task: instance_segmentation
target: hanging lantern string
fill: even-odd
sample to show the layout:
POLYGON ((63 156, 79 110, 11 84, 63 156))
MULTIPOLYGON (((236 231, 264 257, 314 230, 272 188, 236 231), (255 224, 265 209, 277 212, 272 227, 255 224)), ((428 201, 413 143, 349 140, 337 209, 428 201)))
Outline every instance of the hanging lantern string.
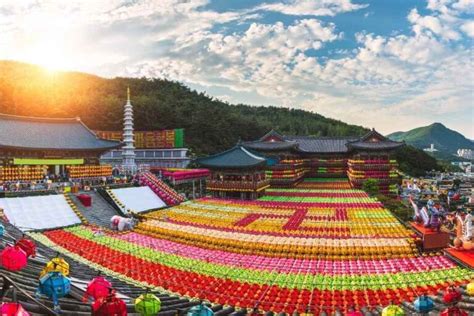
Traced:
MULTIPOLYGON (((206 293, 215 294, 221 294, 220 292, 189 286, 189 284, 182 283, 175 277, 171 280, 163 280, 162 276, 157 277, 161 283, 171 283, 180 285, 184 288, 187 288, 193 290, 197 293, 201 293, 201 295, 206 293)), ((84 250, 78 246, 72 245, 68 245, 68 248, 72 248, 76 252, 72 252, 65 248, 55 243, 52 245, 47 247, 58 251, 67 255, 69 253, 77 256, 82 258, 80 254, 84 250)), ((123 275, 118 272, 121 269, 111 270, 104 267, 99 264, 93 268, 102 269, 106 273, 109 272, 114 277, 121 279, 126 282, 131 282, 126 280, 123 275), (111 273, 108 271, 114 271, 111 273)), ((310 285, 324 288, 331 284, 324 283, 314 282, 307 283, 305 280, 304 282, 295 282, 291 284, 296 285, 304 285, 302 286, 310 285)), ((180 263, 176 265, 178 270, 187 271, 192 271, 192 266, 188 265, 184 265, 181 261, 180 263)), ((121 242, 118 240, 113 240, 115 241, 101 243, 99 244, 107 247, 121 242)), ((245 280, 248 282, 253 283, 261 285, 261 279, 256 279, 250 278, 245 280)), ((144 272, 133 267, 128 267, 129 272, 141 273, 144 272)), ((116 267, 123 268, 123 265, 113 262, 107 263, 115 268, 116 267)), ((211 270, 203 270, 211 276, 215 276, 217 271, 211 270)), ((324 306, 320 304, 318 305, 312 305, 308 307, 331 308, 334 306, 324 306)), ((226 295, 227 298, 232 299, 241 299, 241 296, 226 295)), ((120 252, 124 254, 130 255, 132 254, 120 250, 116 250, 111 247, 108 248, 120 252)), ((180 295, 178 293, 174 293, 167 290, 161 287, 155 287, 161 289, 165 292, 171 293, 180 295)), ((415 285, 417 283, 410 281, 404 281, 405 284, 415 285)), ((221 278, 225 279, 230 275, 226 274, 220 274, 221 278)), ((398 285, 394 282, 385 282, 384 280, 384 284, 393 285, 398 285)), ((159 253, 159 259, 168 254, 159 253)), ((285 306, 285 304, 275 302, 276 305, 285 306)), ((265 284, 269 289, 273 284, 265 284)), ((257 305, 261 303, 260 300, 256 300, 257 305)), ((300 305, 297 303, 295 303, 295 307, 300 305)), ((446 278, 445 282, 450 282, 446 278)), ((411 290, 415 291, 415 286, 411 290)), ((276 272, 274 269, 270 272, 276 272)), ((277 274, 282 276, 284 278, 283 274, 277 274)), ((135 283, 140 283, 139 281, 135 281, 135 283)), ((138 248, 138 245, 133 247, 138 248)), ((86 259, 87 261, 92 262, 92 261, 86 259)), ((215 282, 218 282, 217 277, 215 282)), ((367 286, 371 284, 366 284, 367 286)), ((82 239, 82 237, 78 237, 82 239)))
POLYGON ((51 314, 58 315, 59 315, 59 313, 51 309, 45 305, 33 296, 16 284, 16 282, 14 281, 8 276, 3 273, 0 272, 0 274, 3 278, 5 280, 15 289, 21 293, 29 299, 37 304, 43 309, 51 314))

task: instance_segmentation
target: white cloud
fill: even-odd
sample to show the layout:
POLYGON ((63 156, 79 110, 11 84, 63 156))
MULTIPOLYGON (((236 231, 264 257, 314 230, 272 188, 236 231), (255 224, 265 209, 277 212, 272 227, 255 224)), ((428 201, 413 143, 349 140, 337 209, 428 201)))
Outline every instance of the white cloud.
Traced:
POLYGON ((181 81, 201 90, 214 91, 225 100, 245 103, 281 105, 303 108, 352 123, 375 127, 385 133, 398 129, 404 129, 454 117, 459 119, 458 128, 469 134, 471 122, 467 119, 472 103, 473 67, 465 38, 474 35, 473 22, 465 18, 465 13, 472 9, 472 0, 428 0, 426 14, 414 9, 409 12, 406 22, 414 31, 407 34, 380 35, 359 30, 355 38, 343 37, 342 31, 336 24, 305 16, 329 16, 365 8, 366 4, 355 4, 348 0, 331 0, 311 1, 295 0, 278 3, 266 3, 258 7, 240 11, 218 12, 210 9, 208 0, 141 0, 85 1, 33 0, 29 1, 12 1, 0 8, 0 58, 28 60, 38 47, 61 58, 76 69, 108 76, 122 75, 158 77, 181 81), (294 16, 290 22, 262 22, 266 10, 294 16), (357 47, 353 49, 339 49, 337 42, 343 38, 347 41, 354 40, 357 47), (335 54, 322 50, 328 46, 335 54))
POLYGON ((301 15, 324 16, 334 16, 337 14, 366 8, 369 4, 354 4, 349 0, 290 0, 277 3, 265 3, 257 7, 256 10, 272 11, 279 12, 288 15, 301 15))
POLYGON ((461 27, 461 30, 465 33, 470 37, 474 37, 474 21, 470 21, 463 23, 461 27))

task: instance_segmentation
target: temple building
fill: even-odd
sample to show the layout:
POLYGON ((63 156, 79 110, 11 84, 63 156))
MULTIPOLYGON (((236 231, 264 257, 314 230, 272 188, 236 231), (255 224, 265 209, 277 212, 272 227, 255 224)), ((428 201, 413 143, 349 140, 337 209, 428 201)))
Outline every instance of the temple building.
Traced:
MULTIPOLYGON (((231 150, 206 158, 197 159, 198 164, 216 171, 215 175, 221 175, 223 169, 231 167, 237 160, 235 152, 238 150, 246 152, 253 157, 264 158, 265 162, 257 166, 264 166, 265 172, 265 181, 270 181, 271 187, 292 187, 304 178, 313 177, 319 178, 338 177, 348 177, 353 187, 360 188, 367 179, 376 179, 381 193, 387 193, 395 192, 397 183, 401 182, 396 171, 397 164, 391 155, 394 150, 404 145, 404 143, 390 140, 374 130, 361 137, 323 137, 301 136, 285 136, 273 130, 256 140, 244 142, 231 150), (222 165, 216 164, 215 160, 222 165)), ((227 177, 220 177, 220 187, 228 186, 234 189, 233 183, 225 184, 227 177)), ((212 179, 207 188, 213 192, 217 178, 212 179)), ((244 164, 243 168, 248 168, 252 165, 244 164)))
POLYGON ((210 178, 207 182, 206 189, 211 192, 214 197, 227 198, 236 198, 245 200, 250 199, 255 199, 261 196, 266 188, 268 188, 270 184, 265 175, 265 168, 267 163, 267 159, 251 152, 240 145, 238 145, 231 149, 215 155, 198 159, 195 161, 202 166, 211 170, 210 178))
POLYGON ((38 180, 43 178, 45 174, 65 174, 91 176, 101 176, 111 174, 111 166, 99 166, 99 159, 102 154, 113 149, 118 148, 122 145, 120 142, 101 139, 93 132, 78 118, 50 118, 28 117, 0 114, 0 181, 19 180, 38 180))

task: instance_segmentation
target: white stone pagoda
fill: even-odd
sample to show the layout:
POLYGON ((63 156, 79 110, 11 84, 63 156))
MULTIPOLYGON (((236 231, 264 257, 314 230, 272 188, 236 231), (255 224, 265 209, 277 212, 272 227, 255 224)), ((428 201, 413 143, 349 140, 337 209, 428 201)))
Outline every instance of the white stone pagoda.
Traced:
POLYGON ((122 165, 124 172, 131 174, 135 173, 137 170, 137 166, 135 160, 134 134, 133 111, 133 107, 130 100, 130 90, 128 86, 127 91, 127 102, 124 107, 124 118, 123 141, 124 145, 122 148, 122 165))

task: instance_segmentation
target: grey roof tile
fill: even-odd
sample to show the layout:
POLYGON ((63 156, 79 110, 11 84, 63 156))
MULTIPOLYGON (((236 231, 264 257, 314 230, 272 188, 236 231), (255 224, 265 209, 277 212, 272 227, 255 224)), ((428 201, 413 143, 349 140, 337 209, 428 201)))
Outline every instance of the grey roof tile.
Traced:
POLYGON ((56 150, 60 149, 71 150, 105 150, 120 147, 121 142, 100 139, 77 118, 56 119, 50 118, 45 118, 25 117, 0 114, 0 147, 7 147, 27 149, 51 149, 56 150))

